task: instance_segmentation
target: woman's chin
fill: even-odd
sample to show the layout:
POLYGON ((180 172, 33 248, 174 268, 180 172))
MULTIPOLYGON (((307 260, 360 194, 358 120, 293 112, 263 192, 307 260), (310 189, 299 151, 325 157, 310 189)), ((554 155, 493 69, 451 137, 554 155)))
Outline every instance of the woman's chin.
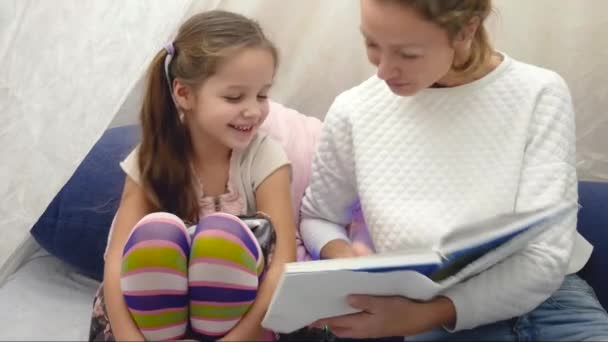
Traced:
POLYGON ((392 92, 396 95, 401 96, 411 96, 416 94, 419 90, 414 84, 409 83, 407 84, 397 86, 388 84, 387 85, 391 91, 392 92))

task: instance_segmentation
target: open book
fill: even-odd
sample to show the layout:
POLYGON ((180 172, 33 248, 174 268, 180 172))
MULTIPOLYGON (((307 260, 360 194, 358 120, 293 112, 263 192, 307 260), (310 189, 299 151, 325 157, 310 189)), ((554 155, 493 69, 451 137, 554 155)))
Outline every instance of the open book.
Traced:
POLYGON ((346 303, 346 296, 350 294, 361 294, 385 296, 396 295, 416 300, 429 300, 451 286, 479 273, 524 248, 533 239, 565 216, 578 210, 578 204, 566 202, 527 212, 506 214, 470 224, 456 227, 438 243, 436 247, 428 250, 402 251, 352 258, 288 263, 279 282, 262 324, 265 328, 282 333, 289 333, 312 323, 318 319, 358 312, 346 303))

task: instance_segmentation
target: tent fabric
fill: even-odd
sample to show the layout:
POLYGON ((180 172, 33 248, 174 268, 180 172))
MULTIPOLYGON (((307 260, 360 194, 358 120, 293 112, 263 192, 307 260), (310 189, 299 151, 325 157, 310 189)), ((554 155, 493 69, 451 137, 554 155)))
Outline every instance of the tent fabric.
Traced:
MULTIPOLYGON (((0 109, 3 124, 0 130, 0 199, 0 283, 20 264, 28 231, 109 124, 135 123, 142 91, 142 80, 147 64, 164 43, 170 39, 183 19, 197 11, 219 8, 236 11, 257 18, 281 51, 282 60, 272 95, 273 99, 306 114, 322 118, 331 101, 339 92, 360 82, 373 73, 373 68, 367 63, 359 32, 358 1, 346 0, 250 0, 177 0, 83 1, 1 0, 0 7, 0 109)), ((564 76, 571 88, 577 113, 577 165, 581 179, 608 180, 608 116, 606 112, 608 93, 608 40, 602 39, 607 20, 608 2, 601 0, 572 1, 536 0, 496 0, 497 11, 488 24, 498 48, 521 60, 553 69, 564 76)))
POLYGON ((170 35, 187 12, 190 1, 180 0, 169 3, 162 1, 77 1, 65 0, 52 2, 11 0, 2 2, 0 53, 0 109, 3 124, 0 130, 0 199, 0 266, 0 283, 11 270, 6 261, 18 248, 28 235, 28 231, 111 121, 150 59, 170 35))

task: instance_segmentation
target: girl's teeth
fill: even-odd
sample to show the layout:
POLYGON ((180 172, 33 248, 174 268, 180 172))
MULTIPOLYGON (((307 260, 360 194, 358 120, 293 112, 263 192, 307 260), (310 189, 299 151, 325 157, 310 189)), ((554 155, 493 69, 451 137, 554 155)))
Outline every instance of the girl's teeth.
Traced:
POLYGON ((232 127, 241 131, 247 131, 251 130, 252 127, 250 126, 240 126, 232 125, 232 127))

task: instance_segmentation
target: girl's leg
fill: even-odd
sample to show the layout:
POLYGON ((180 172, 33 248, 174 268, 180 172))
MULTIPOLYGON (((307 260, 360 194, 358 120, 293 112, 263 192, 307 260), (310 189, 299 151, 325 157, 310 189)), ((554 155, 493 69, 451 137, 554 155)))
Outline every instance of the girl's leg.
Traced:
POLYGON ((125 300, 133 318, 146 340, 151 341, 178 339, 185 335, 188 322, 188 298, 187 267, 188 257, 190 250, 190 241, 188 233, 184 224, 177 216, 166 213, 156 213, 145 216, 133 229, 124 248, 121 275, 121 286, 125 300))
POLYGON ((217 213, 202 218, 196 229, 192 242, 189 271, 190 309, 190 319, 192 330, 205 339, 216 339, 223 336, 233 328, 248 310, 256 298, 260 277, 265 266, 264 258, 259 245, 254 235, 245 223, 235 216, 222 213, 217 213))

